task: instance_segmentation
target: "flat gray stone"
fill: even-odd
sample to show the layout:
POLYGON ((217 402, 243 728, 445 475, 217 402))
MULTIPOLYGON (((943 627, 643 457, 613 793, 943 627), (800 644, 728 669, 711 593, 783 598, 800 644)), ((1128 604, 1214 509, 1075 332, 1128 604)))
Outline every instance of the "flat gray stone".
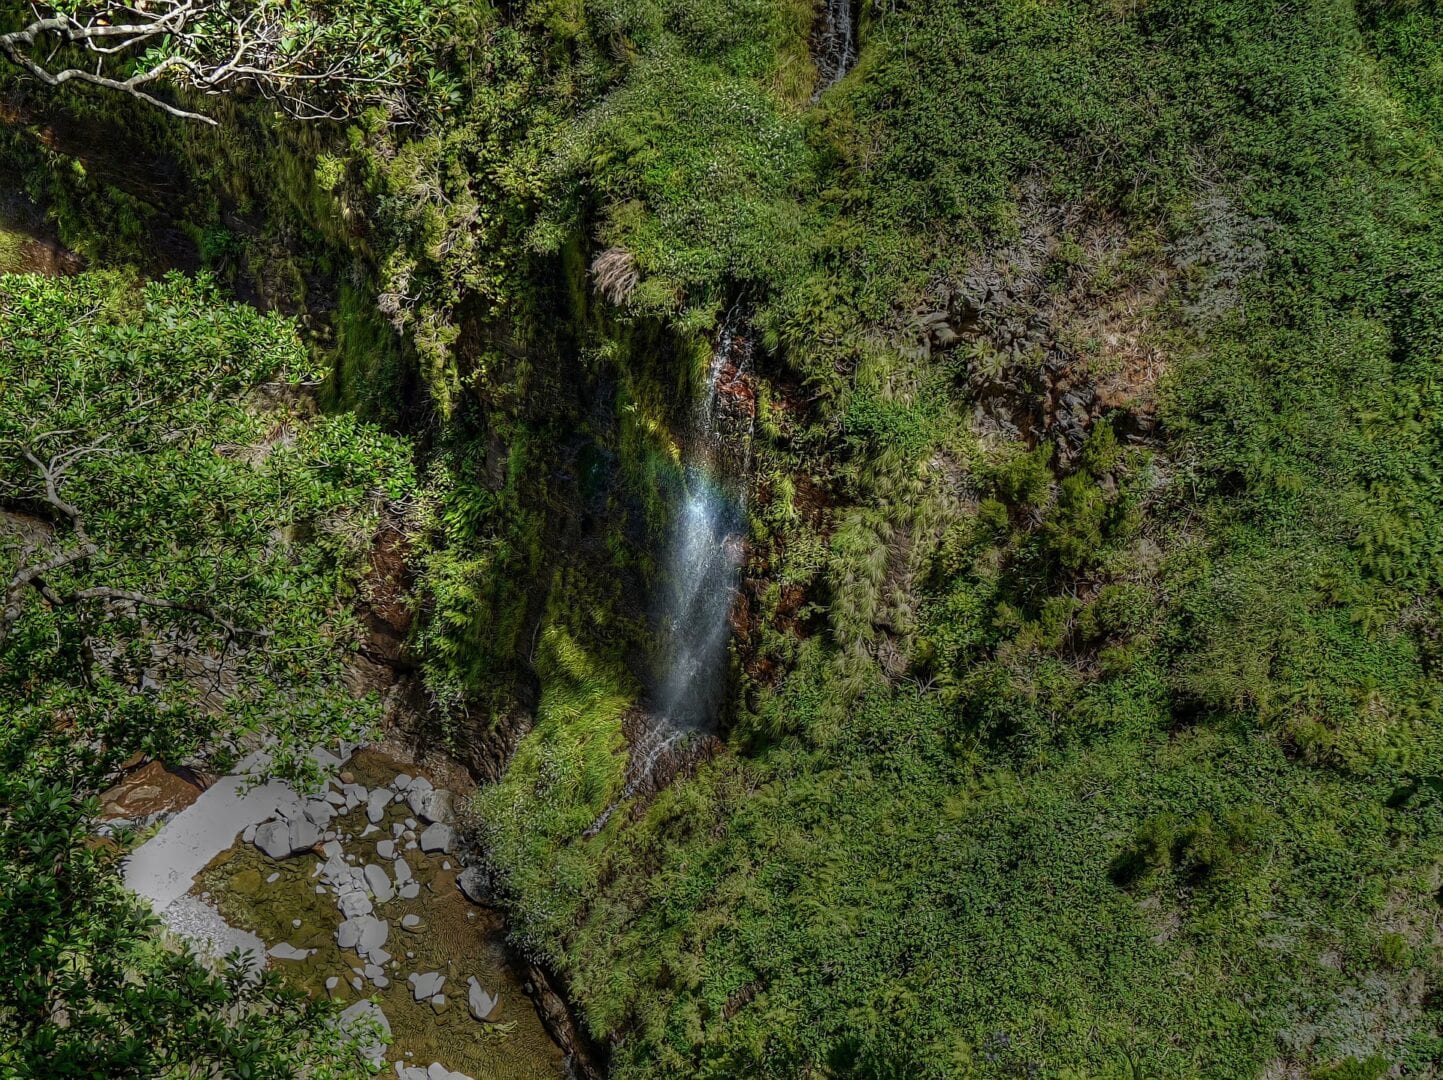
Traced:
POLYGON ((359 916, 345 919, 337 928, 336 935, 338 946, 343 949, 354 949, 360 943, 362 928, 361 920, 367 916, 359 916))
POLYGON ((419 882, 413 880, 409 881, 398 890, 398 895, 403 899, 414 899, 419 896, 420 888, 419 882))
POLYGON ((397 775, 393 781, 391 787, 398 792, 404 792, 414 783, 413 779, 410 775, 402 773, 397 775))
POLYGON ((382 858, 387 859, 394 859, 396 853, 394 840, 380 840, 376 845, 377 855, 382 858))
POLYGON ((286 943, 280 943, 268 950, 270 956, 279 959, 297 961, 306 959, 311 954, 311 950, 298 948, 286 943))
POLYGON ((359 950, 364 953, 371 953, 383 946, 389 938, 389 924, 384 920, 378 919, 373 916, 368 916, 370 921, 362 928, 359 950))
POLYGON ((483 988, 474 975, 468 979, 468 1008, 474 1018, 479 1021, 486 1021, 495 1011, 499 1004, 499 995, 492 994, 483 988))
POLYGON ((326 828, 335 814, 335 809, 324 797, 308 799, 305 804, 304 813, 305 818, 322 830, 326 828))
POLYGON ((349 919, 369 915, 373 912, 374 908, 370 899, 362 890, 352 889, 341 895, 338 901, 338 907, 345 918, 349 919))
POLYGON ((393 792, 385 788, 378 788, 371 791, 367 798, 367 818, 372 825, 376 825, 383 819, 385 810, 393 798, 393 792))
POLYGON ((440 992, 445 980, 445 975, 438 972, 428 972, 412 975, 411 980, 414 1000, 420 1002, 429 999, 440 992))
POLYGON ((412 872, 407 861, 403 858, 397 858, 393 864, 395 880, 398 886, 403 886, 412 879, 412 872))
POLYGON ((394 895, 394 889, 390 878, 385 869, 378 864, 372 863, 365 866, 364 873, 368 888, 378 903, 384 903, 392 899, 394 895))
POLYGON ((402 916, 401 925, 404 929, 410 930, 419 927, 422 921, 420 917, 413 913, 402 916))
POLYGON ((439 821, 428 826, 420 835, 419 842, 422 850, 429 853, 438 852, 450 852, 454 837, 454 832, 451 826, 439 821))

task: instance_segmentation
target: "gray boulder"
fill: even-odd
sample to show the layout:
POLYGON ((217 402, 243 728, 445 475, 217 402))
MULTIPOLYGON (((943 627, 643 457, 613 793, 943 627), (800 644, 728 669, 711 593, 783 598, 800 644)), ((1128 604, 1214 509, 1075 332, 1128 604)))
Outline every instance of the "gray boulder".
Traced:
POLYGON ((290 854, 299 854, 313 848, 321 839, 321 829, 312 821, 303 816, 291 820, 289 827, 290 854))
POLYGON ((457 877, 457 884, 460 890, 469 900, 479 905, 489 905, 494 902, 489 875, 479 867, 473 866, 463 870, 457 877))
POLYGON ((378 903, 384 903, 392 899, 394 895, 394 890, 389 876, 384 868, 377 864, 373 863, 365 865, 364 874, 367 886, 378 903))
POLYGON ((374 909, 371 900, 362 890, 353 888, 342 894, 338 899, 338 906, 344 917, 348 919, 355 918, 371 914, 374 909))
POLYGON ((393 794, 389 789, 378 788, 371 791, 367 798, 367 814, 368 820, 373 826, 383 820, 385 809, 393 799, 393 794))
POLYGON ((395 842, 392 840, 380 840, 376 845, 377 855, 382 858, 391 859, 395 859, 395 842))
POLYGON ((254 843, 264 853, 273 859, 280 859, 288 857, 292 853, 290 824, 282 820, 271 820, 259 826, 254 834, 254 843))
POLYGON ((411 806, 418 817, 427 822, 445 821, 450 822, 454 816, 453 803, 453 796, 450 791, 442 789, 430 791, 419 804, 411 806))
POLYGON ((441 822, 435 822, 427 827, 420 835, 419 842, 422 850, 429 853, 440 852, 449 853, 453 844, 454 832, 451 826, 441 822))
POLYGON ((434 789, 433 783, 423 777, 416 777, 406 790, 404 798, 413 813, 419 815, 422 807, 426 802, 434 789))
POLYGON ((426 973, 414 974, 409 978, 412 984, 413 998, 418 1002, 424 1001, 440 993, 446 976, 438 972, 428 972, 426 973))
POLYGON ((374 955, 388 941, 389 931, 389 925, 387 921, 370 916, 366 916, 370 921, 363 926, 358 949, 361 953, 370 955, 374 962, 374 955))
POLYGON ((393 864, 395 880, 398 886, 403 886, 412 879, 412 872, 407 861, 403 858, 397 858, 393 864))

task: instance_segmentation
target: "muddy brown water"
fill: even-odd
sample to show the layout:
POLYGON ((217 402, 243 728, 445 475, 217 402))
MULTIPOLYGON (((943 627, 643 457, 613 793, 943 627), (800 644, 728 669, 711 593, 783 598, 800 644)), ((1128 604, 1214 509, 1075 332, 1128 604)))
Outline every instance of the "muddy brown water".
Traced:
MULTIPOLYGON (((424 1066, 436 1061, 480 1080, 527 1080, 565 1076, 563 1053, 548 1035, 507 956, 504 921, 497 912, 470 904, 455 885, 459 861, 413 849, 403 853, 423 888, 415 900, 394 899, 376 907, 376 914, 391 923, 386 949, 394 959, 385 967, 392 985, 379 991, 363 978, 359 992, 349 982, 364 964, 353 950, 340 950, 334 936, 342 917, 332 894, 315 892, 322 859, 313 853, 274 861, 250 844, 240 842, 218 856, 197 878, 193 893, 206 892, 231 923, 258 934, 271 947, 281 942, 318 951, 300 962, 274 959, 270 963, 288 983, 314 996, 326 995, 325 981, 333 976, 341 980, 331 996, 345 1004, 373 996, 385 1013, 394 1036, 386 1060, 424 1066), (438 1014, 428 1002, 414 1002, 407 974, 435 971, 445 974, 446 1008, 438 1014), (500 994, 500 1004, 488 1023, 475 1020, 467 1009, 468 977, 473 974, 487 991, 500 994), (409 913, 423 920, 416 932, 405 931, 399 923, 409 913)), ((404 803, 392 802, 378 831, 362 839, 367 822, 364 806, 334 821, 331 827, 353 838, 343 844, 359 865, 376 861, 375 841, 392 838, 391 826, 411 815, 404 803)), ((417 767, 365 749, 346 766, 358 782, 373 788, 391 782, 398 773, 418 774, 417 767)))

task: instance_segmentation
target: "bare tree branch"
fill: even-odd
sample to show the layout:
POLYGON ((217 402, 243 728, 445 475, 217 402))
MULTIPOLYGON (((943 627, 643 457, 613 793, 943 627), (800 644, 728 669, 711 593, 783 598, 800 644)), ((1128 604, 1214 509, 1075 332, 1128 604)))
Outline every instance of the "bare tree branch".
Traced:
POLYGON ((249 88, 300 120, 343 119, 350 115, 347 93, 357 87, 394 105, 401 97, 401 60, 367 61, 378 53, 328 35, 325 23, 298 20, 293 10, 270 0, 253 0, 249 8, 223 0, 137 0, 133 5, 98 5, 71 12, 56 10, 0 37, 0 55, 49 87, 79 82, 125 93, 177 117, 215 125, 216 119, 157 97, 151 87, 165 82, 209 96, 249 88), (95 58, 94 70, 64 61, 79 50, 95 58))

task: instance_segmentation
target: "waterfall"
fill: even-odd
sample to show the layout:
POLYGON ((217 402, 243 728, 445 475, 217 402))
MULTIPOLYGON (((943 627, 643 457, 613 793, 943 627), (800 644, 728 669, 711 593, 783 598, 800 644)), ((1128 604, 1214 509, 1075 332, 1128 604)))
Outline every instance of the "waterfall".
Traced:
POLYGON ((813 98, 814 103, 825 90, 834 85, 850 71, 857 58, 854 28, 853 0, 825 0, 814 33, 815 60, 818 71, 818 82, 813 98))
POLYGON ((746 530, 745 502, 754 418, 752 391, 744 377, 750 360, 750 341, 737 331, 738 319, 734 311, 723 325, 714 344, 705 389, 694 410, 686 443, 681 500, 674 520, 654 611, 657 631, 652 700, 641 733, 633 742, 624 790, 586 831, 592 836, 603 827, 620 804, 638 793, 668 754, 684 746, 692 737, 715 729, 725 698, 732 607, 736 598, 746 530))
POLYGON ((730 318, 719 334, 713 350, 706 389, 695 409, 684 477, 684 490, 664 571, 663 591, 658 616, 660 636, 654 710, 672 729, 695 730, 712 726, 720 709, 725 686, 726 653, 744 536, 745 475, 749 464, 751 409, 746 409, 744 431, 737 422, 737 402, 722 390, 736 391, 747 360, 747 347, 730 318))

